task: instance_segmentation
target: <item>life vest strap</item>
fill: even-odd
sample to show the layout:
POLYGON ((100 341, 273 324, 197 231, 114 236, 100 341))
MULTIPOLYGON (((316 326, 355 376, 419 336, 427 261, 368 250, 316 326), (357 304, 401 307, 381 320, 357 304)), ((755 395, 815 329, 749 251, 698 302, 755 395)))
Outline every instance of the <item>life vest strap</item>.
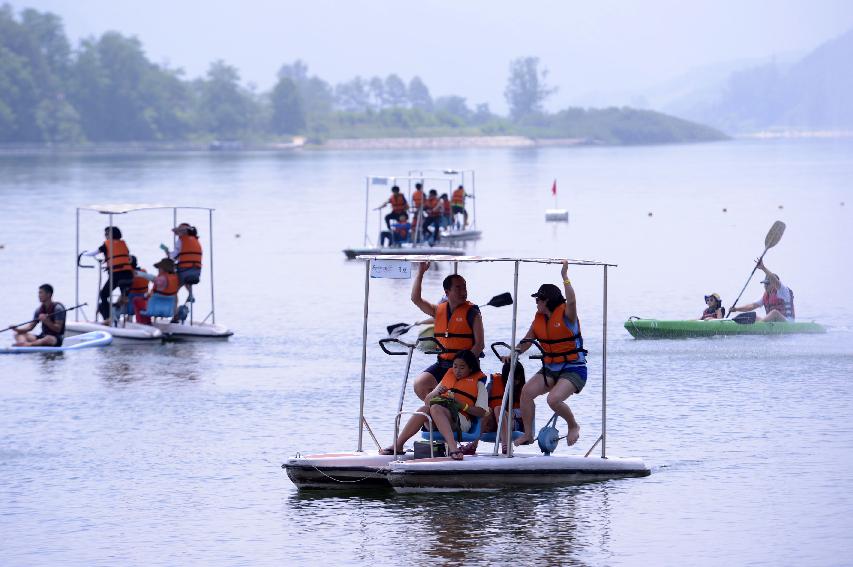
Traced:
POLYGON ((547 345, 558 344, 564 342, 569 342, 577 340, 581 338, 581 334, 576 334, 566 338, 554 339, 536 339, 541 344, 549 344, 547 345))
POLYGON ((468 405, 472 405, 476 403, 476 398, 472 396, 467 392, 455 388, 451 388, 450 391, 454 393, 455 395, 459 395, 463 396, 468 399, 471 400, 471 404, 468 405))

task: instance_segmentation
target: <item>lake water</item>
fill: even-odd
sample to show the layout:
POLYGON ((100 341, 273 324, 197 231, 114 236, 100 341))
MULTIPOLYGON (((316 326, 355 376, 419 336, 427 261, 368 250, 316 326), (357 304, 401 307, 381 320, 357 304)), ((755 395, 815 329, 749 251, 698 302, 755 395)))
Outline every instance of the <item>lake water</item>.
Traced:
MULTIPOLYGON (((0 565, 369 564, 437 562, 605 565, 661 564, 840 565, 853 558, 853 307, 848 300, 853 276, 853 144, 849 141, 738 141, 706 145, 627 148, 575 148, 180 155, 0 157, 0 310, 3 326, 26 320, 37 305, 37 285, 50 281, 67 307, 75 300, 75 208, 96 202, 147 202, 214 207, 216 320, 236 331, 230 342, 111 347, 61 355, 0 356, 0 565), (619 265, 609 271, 608 454, 643 457, 653 470, 651 477, 559 489, 472 495, 396 496, 392 493, 299 494, 279 465, 294 453, 351 450, 356 446, 364 266, 344 259, 341 249, 362 244, 365 175, 405 175, 407 171, 448 167, 476 169, 477 223, 485 235, 467 250, 480 255, 557 256, 604 260, 619 265), (627 317, 694 318, 704 309, 703 295, 717 291, 727 307, 742 288, 774 220, 788 224, 784 236, 765 261, 795 291, 798 318, 828 325, 827 335, 634 341, 621 326, 627 317), (571 223, 561 225, 542 222, 556 177, 560 206, 570 209, 571 223)), ((410 281, 373 280, 371 291, 366 416, 382 442, 389 443, 402 370, 401 358, 384 356, 375 344, 388 324, 423 318, 409 300, 410 281)), ((571 268, 590 356, 589 386, 570 403, 583 429, 577 451, 587 451, 600 429, 602 297, 600 268, 571 268)), ((170 241, 171 212, 151 211, 114 218, 144 267, 159 259, 158 243, 170 241)), ((481 302, 512 287, 512 265, 462 265, 472 301, 481 302)), ((519 321, 524 329, 534 315, 531 294, 542 282, 559 283, 559 266, 521 267, 519 321)), ((509 339, 512 308, 484 308, 487 342, 509 339)), ((81 248, 96 248, 108 219, 91 211, 81 214, 81 248)), ((424 293, 436 301, 449 265, 428 271, 424 293)), ((80 301, 95 302, 96 270, 81 270, 80 301)), ((198 225, 207 252, 211 250, 206 213, 194 212, 178 218, 198 225)), ((759 278, 754 278, 740 303, 760 297, 759 278)), ((197 313, 210 311, 209 292, 198 291, 197 313)), ((376 187, 370 200, 376 206, 386 198, 387 187, 376 187)), ((414 360, 415 370, 430 363, 423 353, 414 360)), ((547 416, 541 400, 538 426, 547 416)), ((483 367, 499 368, 491 355, 483 367)))

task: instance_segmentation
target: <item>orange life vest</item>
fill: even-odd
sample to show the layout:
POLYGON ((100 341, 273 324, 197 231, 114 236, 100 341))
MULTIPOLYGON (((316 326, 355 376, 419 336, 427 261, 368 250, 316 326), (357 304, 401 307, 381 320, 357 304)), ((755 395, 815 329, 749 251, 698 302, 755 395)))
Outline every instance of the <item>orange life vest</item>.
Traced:
POLYGON ((166 273, 165 276, 167 280, 166 288, 163 290, 155 290, 156 294, 167 296, 176 296, 180 288, 179 278, 176 274, 166 273))
MULTIPOLYGON (((464 378, 457 379, 452 368, 447 371, 440 383, 449 389, 441 397, 449 398, 449 392, 453 392, 453 399, 463 404, 467 404, 472 407, 476 404, 478 393, 478 384, 480 380, 486 378, 482 372, 475 372, 464 378)), ((468 411, 459 411, 467 417, 470 417, 468 411)))
POLYGON ((441 201, 442 206, 443 214, 449 216, 451 213, 451 206, 450 201, 449 201, 445 199, 441 201))
POLYGON ((408 211, 408 206, 405 198, 401 193, 393 194, 390 196, 389 201, 392 207, 392 212, 397 213, 402 213, 408 211))
POLYGON ((125 242, 120 239, 115 239, 111 240, 105 240, 104 244, 105 252, 105 259, 107 264, 106 271, 112 268, 113 273, 133 270, 130 260, 130 255, 129 250, 125 242), (112 243, 112 248, 109 244, 112 243))
MULTIPOLYGON (((498 407, 501 405, 505 389, 505 383, 501 374, 499 373, 495 373, 491 375, 491 380, 489 394, 489 407, 492 408, 498 407)), ((513 408, 520 408, 520 401, 517 396, 513 401, 513 408)))
MULTIPOLYGON (((133 294, 147 294, 149 285, 149 280, 143 277, 139 276, 135 276, 132 282, 128 293, 133 294)), ((144 269, 140 268, 136 271, 146 272, 144 269)))
POLYGON ((438 355, 439 359, 452 360, 459 351, 472 349, 474 345, 474 334, 473 329, 468 322, 469 311, 474 305, 467 301, 456 308, 453 313, 449 313, 449 302, 444 301, 437 306, 434 327, 434 335, 436 339, 447 352, 438 355))
POLYGON ((457 188, 452 194, 452 204, 460 206, 464 206, 465 198, 465 191, 461 188, 457 188))
POLYGON ((197 237, 186 235, 180 235, 179 238, 181 246, 180 252, 177 256, 177 269, 202 268, 202 247, 197 237))
POLYGON ((428 216, 434 217, 439 216, 440 212, 434 210, 438 205, 439 198, 435 197, 428 197, 426 200, 425 206, 428 216))
POLYGON ((422 190, 417 190, 412 193, 412 200, 415 208, 419 208, 423 205, 424 194, 422 190))
POLYGON ((583 348, 583 343, 578 320, 578 334, 576 335, 566 326, 565 313, 565 302, 554 310, 547 322, 545 315, 537 312, 533 325, 534 335, 545 354, 543 358, 543 364, 570 362, 579 362, 579 353, 588 353, 583 348))

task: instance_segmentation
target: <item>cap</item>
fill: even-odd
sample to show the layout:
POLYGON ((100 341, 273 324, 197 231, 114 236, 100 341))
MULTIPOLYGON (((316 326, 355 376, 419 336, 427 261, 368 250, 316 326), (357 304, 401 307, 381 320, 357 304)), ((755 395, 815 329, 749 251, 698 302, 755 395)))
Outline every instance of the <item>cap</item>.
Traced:
POLYGON ((771 282, 772 281, 768 278, 766 278, 760 281, 761 284, 766 284, 771 282))
POLYGON ((531 297, 547 300, 558 298, 562 298, 562 293, 559 288, 555 285, 551 284, 542 284, 539 288, 536 293, 532 294, 531 297))
POLYGON ((710 298, 715 298, 718 302, 721 301, 721 296, 717 293, 716 292, 703 296, 706 301, 710 298))
POLYGON ((162 269, 167 272, 171 273, 175 273, 175 266, 174 261, 170 258, 164 258, 158 262, 154 264, 154 267, 158 269, 162 269))

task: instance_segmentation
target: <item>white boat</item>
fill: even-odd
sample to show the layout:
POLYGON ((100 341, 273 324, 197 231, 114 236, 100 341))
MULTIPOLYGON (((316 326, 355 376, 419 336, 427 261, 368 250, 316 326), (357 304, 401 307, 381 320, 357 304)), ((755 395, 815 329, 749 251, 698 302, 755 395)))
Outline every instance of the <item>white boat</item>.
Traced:
POLYGON ((113 339, 112 335, 103 329, 82 334, 64 337, 62 346, 41 346, 23 347, 13 346, 6 348, 0 348, 0 354, 11 354, 44 353, 74 351, 89 348, 101 347, 106 346, 112 343, 113 339))
MULTIPOLYGON (((362 256, 357 258, 366 262, 361 378, 361 399, 356 451, 352 452, 309 455, 297 454, 282 465, 290 478, 299 489, 352 489, 371 487, 390 487, 399 492, 466 491, 497 490, 509 488, 550 487, 611 479, 649 476, 650 471, 641 458, 623 458, 606 455, 606 427, 607 285, 608 268, 615 265, 594 261, 565 259, 572 265, 602 267, 604 277, 603 328, 601 379, 602 383, 601 432, 587 452, 581 455, 557 454, 540 439, 540 446, 551 454, 516 453, 511 443, 506 454, 498 455, 498 443, 494 444, 491 454, 480 454, 459 460, 442 457, 415 458, 411 452, 393 456, 382 456, 363 451, 363 435, 366 427, 377 446, 379 446, 364 416, 364 397, 367 373, 366 363, 368 304, 372 262, 379 260, 446 262, 504 262, 514 264, 513 320, 511 344, 517 344, 517 306, 519 265, 524 264, 558 264, 565 260, 558 258, 522 258, 427 255, 415 257, 401 256, 362 256), (593 451, 600 446, 600 454, 591 456, 593 451)), ((380 341, 380 347, 389 355, 407 355, 395 421, 395 431, 398 430, 413 352, 425 337, 412 344, 390 337, 380 341), (392 343, 405 347, 405 351, 394 351, 392 343)), ((509 381, 504 390, 503 407, 512 407, 512 378, 519 351, 512 348, 509 381)), ((506 428, 506 435, 511 437, 510 425, 501 418, 498 429, 506 428)), ((490 442, 484 436, 481 441, 490 442)))
POLYGON ((108 331, 111 335, 116 343, 146 343, 157 344, 161 343, 164 337, 161 331, 153 326, 127 322, 127 323, 122 322, 119 326, 107 326, 102 323, 87 321, 67 321, 65 329, 66 335, 73 336, 81 336, 89 333, 101 331, 108 331))
MULTIPOLYGON (((97 291, 101 289, 101 266, 85 265, 81 263, 82 255, 80 248, 80 219, 81 211, 94 212, 108 217, 108 226, 112 228, 114 216, 143 211, 160 211, 171 212, 170 228, 177 226, 179 212, 188 210, 207 211, 208 227, 207 249, 206 256, 207 260, 204 271, 209 278, 209 291, 210 311, 200 321, 193 313, 195 302, 189 302, 179 308, 187 315, 180 323, 171 323, 170 319, 154 318, 151 325, 132 322, 128 315, 121 316, 118 322, 108 328, 118 342, 160 342, 164 339, 184 340, 189 339, 226 339, 234 333, 225 326, 216 322, 214 286, 213 215, 214 209, 206 207, 193 207, 156 204, 102 204, 77 208, 77 241, 76 245, 77 259, 77 267, 75 277, 75 296, 79 304, 80 288, 80 270, 97 268, 98 272, 97 291)), ((97 313, 94 321, 89 321, 82 309, 75 312, 75 321, 66 323, 66 331, 83 332, 107 327, 97 320, 97 313), (82 313, 83 321, 79 320, 82 313)), ((108 276, 112 277, 111 272, 107 271, 108 276)))
POLYGON ((423 255, 425 250, 433 253, 444 255, 464 255, 464 249, 437 246, 433 247, 415 246, 408 243, 399 247, 377 247, 351 248, 343 250, 348 259, 354 259, 359 256, 366 255, 378 256, 423 255))

